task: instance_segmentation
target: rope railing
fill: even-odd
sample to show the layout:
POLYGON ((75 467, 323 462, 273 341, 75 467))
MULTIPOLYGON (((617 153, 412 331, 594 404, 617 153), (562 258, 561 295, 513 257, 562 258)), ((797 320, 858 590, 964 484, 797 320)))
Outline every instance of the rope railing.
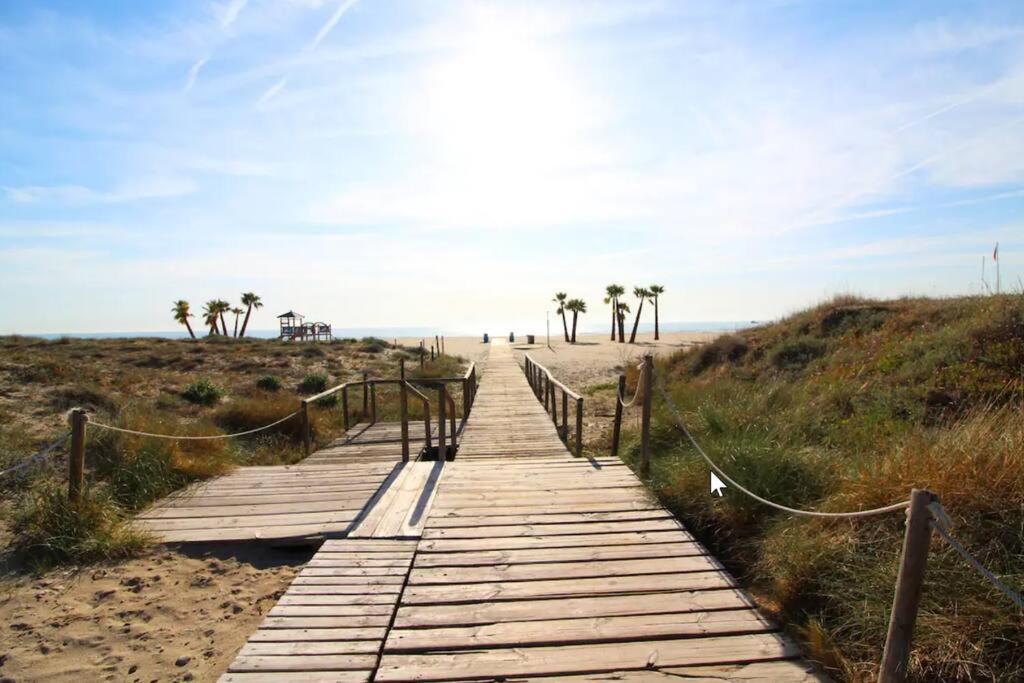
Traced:
POLYGON ((641 394, 641 389, 643 386, 643 382, 645 375, 644 370, 646 362, 645 358, 638 366, 638 370, 640 373, 633 398, 627 402, 623 399, 624 386, 620 385, 617 389, 616 394, 616 398, 619 404, 624 408, 629 408, 633 406, 638 398, 641 394))
POLYGON ((276 421, 260 427, 230 434, 202 435, 181 435, 154 433, 114 426, 88 419, 88 423, 92 426, 110 431, 150 438, 169 440, 212 440, 236 438, 264 431, 281 424, 298 415, 300 411, 293 412, 276 421))
POLYGON ((66 433, 58 439, 43 448, 34 455, 24 459, 18 463, 1 471, 0 472, 0 478, 12 474, 43 460, 49 457, 51 453, 66 442, 70 436, 70 433, 66 433))
POLYGON ((653 356, 647 355, 642 366, 636 394, 628 404, 623 400, 625 377, 620 375, 616 401, 616 420, 613 438, 613 455, 617 452, 622 407, 631 405, 642 395, 644 412, 641 430, 640 472, 643 477, 649 476, 649 440, 652 387, 656 386, 669 411, 671 420, 697 453, 722 480, 753 500, 770 507, 796 516, 837 519, 855 519, 901 511, 906 513, 906 525, 889 624, 878 677, 879 683, 897 683, 905 681, 914 626, 919 606, 931 536, 933 530, 976 571, 1024 613, 1024 598, 1006 584, 966 549, 949 531, 951 523, 935 494, 924 489, 912 489, 909 500, 864 510, 833 512, 801 509, 781 504, 754 493, 731 477, 709 456, 689 430, 664 381, 660 376, 653 382, 653 356))

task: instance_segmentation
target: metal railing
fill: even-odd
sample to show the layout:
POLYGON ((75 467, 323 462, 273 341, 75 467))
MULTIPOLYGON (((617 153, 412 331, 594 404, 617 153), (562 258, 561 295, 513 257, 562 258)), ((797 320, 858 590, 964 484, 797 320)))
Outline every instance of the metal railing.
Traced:
POLYGON ((545 409, 551 416, 560 438, 568 447, 569 424, 568 405, 571 398, 575 406, 575 423, 574 452, 577 457, 582 456, 583 397, 571 390, 563 383, 556 379, 548 369, 534 360, 530 355, 526 353, 524 369, 527 379, 536 396, 544 405, 545 409), (561 390, 561 425, 559 425, 559 403, 557 393, 561 390))

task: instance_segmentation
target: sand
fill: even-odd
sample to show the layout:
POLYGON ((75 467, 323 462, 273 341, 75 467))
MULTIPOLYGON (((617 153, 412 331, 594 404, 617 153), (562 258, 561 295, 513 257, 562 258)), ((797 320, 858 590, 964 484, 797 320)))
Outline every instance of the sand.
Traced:
POLYGON ((225 671, 237 652, 312 553, 310 549, 291 550, 241 545, 193 548, 186 553, 159 547, 143 557, 112 565, 53 571, 41 577, 8 577, 0 582, 0 681, 126 681, 144 683, 155 681, 212 681, 225 671))
MULTIPOLYGON (((615 380, 625 365, 637 363, 646 352, 667 356, 677 350, 714 339, 719 334, 712 332, 668 332, 660 334, 661 340, 655 341, 652 333, 637 334, 637 344, 621 344, 610 341, 608 334, 591 334, 577 335, 577 344, 567 344, 558 329, 559 337, 552 336, 551 347, 547 347, 544 337, 536 337, 534 345, 526 344, 526 336, 517 336, 513 348, 518 358, 528 351, 533 358, 550 369, 555 376, 576 391, 581 392, 591 385, 615 380)), ((482 337, 450 337, 445 339, 445 352, 479 362, 486 358, 489 345, 482 343, 482 337)), ((411 346, 419 345, 420 338, 400 338, 398 343, 411 346)))

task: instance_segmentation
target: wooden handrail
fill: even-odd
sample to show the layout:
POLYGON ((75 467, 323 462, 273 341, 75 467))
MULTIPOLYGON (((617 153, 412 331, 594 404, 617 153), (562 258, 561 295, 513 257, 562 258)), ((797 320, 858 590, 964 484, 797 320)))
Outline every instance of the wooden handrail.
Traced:
POLYGON ((569 388, 563 383, 556 379, 549 369, 537 362, 528 353, 524 355, 528 361, 539 370, 546 375, 547 380, 568 394, 572 398, 575 400, 581 399, 581 396, 569 388))
MULTIPOLYGON (((421 401, 423 405, 424 411, 425 446, 428 451, 431 447, 432 439, 430 424, 430 401, 426 396, 406 381, 405 389, 421 401)), ((406 428, 405 433, 406 439, 408 434, 406 428)))

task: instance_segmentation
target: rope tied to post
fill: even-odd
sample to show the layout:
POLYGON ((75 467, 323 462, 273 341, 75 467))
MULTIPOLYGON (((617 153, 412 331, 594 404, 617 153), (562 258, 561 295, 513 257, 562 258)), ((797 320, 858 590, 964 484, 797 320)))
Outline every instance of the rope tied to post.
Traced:
POLYGON ((4 470, 0 471, 0 477, 17 472, 37 462, 44 460, 55 450, 66 442, 70 436, 70 433, 66 433, 58 439, 46 446, 35 454, 4 470))
POLYGON ((299 411, 295 411, 278 420, 257 428, 231 434, 209 435, 174 435, 153 433, 113 426, 89 420, 92 426, 111 431, 145 437, 169 440, 210 440, 235 438, 261 432, 281 424, 299 414, 299 411))
POLYGON ((629 402, 624 401, 623 397, 620 391, 617 388, 616 397, 618 401, 624 408, 628 408, 634 405, 636 401, 641 394, 641 389, 644 383, 644 374, 643 370, 646 365, 646 358, 637 366, 640 373, 637 383, 636 389, 633 397, 629 402))

